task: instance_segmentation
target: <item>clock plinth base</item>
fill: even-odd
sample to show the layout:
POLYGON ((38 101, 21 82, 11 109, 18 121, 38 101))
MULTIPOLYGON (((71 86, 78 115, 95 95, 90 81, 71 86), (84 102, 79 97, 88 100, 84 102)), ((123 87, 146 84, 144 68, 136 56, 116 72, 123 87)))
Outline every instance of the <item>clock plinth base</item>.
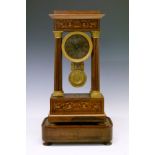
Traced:
POLYGON ((44 145, 50 145, 54 143, 58 144, 69 143, 99 143, 104 144, 106 145, 111 143, 112 137, 112 122, 110 118, 105 116, 102 122, 96 123, 98 122, 65 122, 53 123, 48 121, 48 118, 45 118, 42 124, 42 138, 44 142, 44 145))
POLYGON ((50 122, 89 122, 101 122, 105 115, 104 110, 104 99, 102 95, 100 98, 91 98, 90 94, 89 93, 81 94, 71 94, 64 93, 63 97, 51 96, 50 101, 50 110, 48 118, 49 123, 50 122))

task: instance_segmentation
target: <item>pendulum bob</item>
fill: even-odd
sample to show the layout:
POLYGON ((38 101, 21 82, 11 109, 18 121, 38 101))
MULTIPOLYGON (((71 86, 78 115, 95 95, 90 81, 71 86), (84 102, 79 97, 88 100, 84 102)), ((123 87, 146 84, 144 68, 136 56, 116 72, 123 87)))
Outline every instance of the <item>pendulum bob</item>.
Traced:
POLYGON ((72 61, 71 66, 71 71, 69 76, 69 80, 70 84, 74 87, 81 87, 86 83, 87 77, 84 71, 84 62, 77 63, 73 63, 72 61))

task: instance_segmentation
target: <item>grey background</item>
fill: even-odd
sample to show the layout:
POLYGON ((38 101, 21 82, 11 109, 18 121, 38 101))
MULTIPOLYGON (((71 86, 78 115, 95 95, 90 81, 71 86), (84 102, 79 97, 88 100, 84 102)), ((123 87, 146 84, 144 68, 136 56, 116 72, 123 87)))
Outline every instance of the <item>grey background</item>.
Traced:
MULTIPOLYGON (((27 0, 27 70, 27 124, 28 146, 29 154, 31 154, 32 147, 32 143, 37 146, 40 146, 41 142, 41 131, 40 133, 42 119, 48 115, 49 107, 49 99, 53 90, 54 56, 54 39, 52 31, 52 21, 47 15, 55 10, 99 10, 107 15, 101 20, 100 58, 100 67, 101 71, 100 75, 101 85, 101 90, 105 98, 105 108, 106 114, 112 118, 114 125, 114 138, 113 143, 117 145, 124 145, 128 143, 128 105, 129 65, 129 38, 128 34, 129 22, 128 14, 129 16, 128 0, 27 0), (124 137, 119 139, 119 135, 124 137)), ((90 92, 90 60, 85 62, 85 69, 88 79, 86 85, 81 88, 73 88, 68 81, 68 75, 70 71, 70 62, 63 57, 63 87, 65 92, 90 92)))

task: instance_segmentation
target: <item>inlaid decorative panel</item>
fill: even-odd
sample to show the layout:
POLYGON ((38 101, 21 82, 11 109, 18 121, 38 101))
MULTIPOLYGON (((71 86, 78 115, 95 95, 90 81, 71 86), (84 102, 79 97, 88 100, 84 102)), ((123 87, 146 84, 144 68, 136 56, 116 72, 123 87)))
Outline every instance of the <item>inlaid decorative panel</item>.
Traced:
POLYGON ((97 114, 102 113, 103 113, 103 104, 104 104, 102 99, 94 100, 73 100, 75 101, 71 100, 58 100, 52 99, 51 102, 51 114, 73 114, 71 113, 78 114, 90 114, 90 113, 94 114, 99 113, 97 114))
POLYGON ((54 29, 57 30, 61 30, 65 31, 70 30, 83 30, 81 29, 86 30, 99 30, 100 24, 98 19, 58 19, 54 21, 54 29))

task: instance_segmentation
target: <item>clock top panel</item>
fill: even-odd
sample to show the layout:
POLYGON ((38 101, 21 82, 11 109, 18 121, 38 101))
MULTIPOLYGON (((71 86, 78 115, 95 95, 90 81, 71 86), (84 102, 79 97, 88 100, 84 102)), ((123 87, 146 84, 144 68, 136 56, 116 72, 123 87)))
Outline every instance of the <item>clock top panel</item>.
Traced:
POLYGON ((54 22, 53 27, 54 25, 53 29, 56 31, 76 31, 74 30, 83 31, 91 31, 95 30, 99 31, 100 27, 100 20, 104 15, 99 11, 95 11, 91 10, 87 11, 78 11, 74 10, 70 11, 65 10, 63 11, 54 11, 54 14, 49 14, 50 18, 53 19, 54 22))

